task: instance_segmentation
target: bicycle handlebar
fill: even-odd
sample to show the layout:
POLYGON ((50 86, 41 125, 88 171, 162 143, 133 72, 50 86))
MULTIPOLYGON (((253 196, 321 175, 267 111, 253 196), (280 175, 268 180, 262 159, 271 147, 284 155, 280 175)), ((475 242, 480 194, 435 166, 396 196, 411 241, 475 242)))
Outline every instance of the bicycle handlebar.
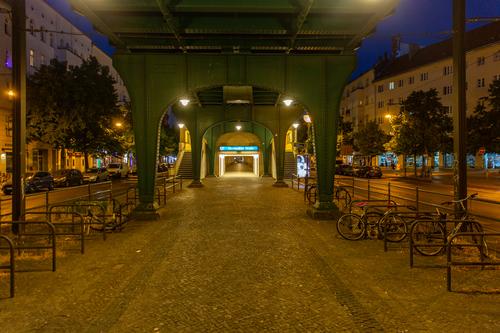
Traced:
POLYGON ((458 200, 454 200, 448 201, 441 203, 441 205, 449 205, 455 203, 461 203, 470 199, 476 198, 475 197, 479 194, 477 193, 473 193, 462 199, 458 200))

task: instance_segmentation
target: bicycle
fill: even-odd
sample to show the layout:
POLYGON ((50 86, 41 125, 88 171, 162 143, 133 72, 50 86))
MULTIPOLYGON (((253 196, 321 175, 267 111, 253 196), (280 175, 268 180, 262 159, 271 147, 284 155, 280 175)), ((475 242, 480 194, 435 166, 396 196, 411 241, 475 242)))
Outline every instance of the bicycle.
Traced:
MULTIPOLYGON (((338 186, 334 188, 333 198, 333 202, 336 204, 340 211, 343 211, 351 202, 351 197, 349 193, 345 188, 338 186)), ((305 190, 306 192, 306 198, 309 204, 314 204, 317 199, 317 184, 309 184, 305 190)))
POLYGON ((378 224, 383 215, 379 212, 375 211, 370 211, 370 207, 367 202, 358 202, 357 206, 363 208, 363 213, 360 215, 353 213, 344 214, 337 220, 336 227, 338 232, 341 237, 347 240, 359 240, 363 238, 369 237, 373 239, 377 238, 379 234, 378 228, 378 224))
MULTIPOLYGON (((475 193, 462 199, 449 201, 440 204, 445 205, 458 204, 462 214, 456 221, 455 225, 448 234, 446 223, 449 214, 441 212, 438 207, 436 210, 437 214, 435 219, 416 220, 412 227, 410 236, 415 250, 422 255, 427 256, 434 256, 439 254, 444 251, 447 243, 456 235, 461 232, 475 232, 482 233, 483 229, 480 223, 469 215, 466 206, 468 200, 475 198, 479 194, 475 193)), ((484 240, 482 244, 478 244, 478 248, 483 248, 487 254, 487 246, 484 240)), ((478 242, 473 236, 473 240, 476 244, 478 242)))

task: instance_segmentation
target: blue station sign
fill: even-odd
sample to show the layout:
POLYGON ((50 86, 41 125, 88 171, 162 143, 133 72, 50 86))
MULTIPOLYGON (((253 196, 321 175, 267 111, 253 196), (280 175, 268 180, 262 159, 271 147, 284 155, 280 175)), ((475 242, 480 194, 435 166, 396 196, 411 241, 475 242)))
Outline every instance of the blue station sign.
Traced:
POLYGON ((231 152, 240 151, 244 151, 246 152, 251 151, 253 151, 251 152, 260 150, 258 146, 220 146, 219 149, 221 151, 231 152))

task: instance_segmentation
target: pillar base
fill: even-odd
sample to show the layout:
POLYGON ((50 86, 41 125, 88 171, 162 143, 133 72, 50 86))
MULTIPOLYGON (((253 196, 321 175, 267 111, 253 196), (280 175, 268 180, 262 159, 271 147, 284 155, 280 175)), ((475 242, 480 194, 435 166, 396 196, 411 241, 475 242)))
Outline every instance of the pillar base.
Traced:
POLYGON ((337 220, 340 216, 340 212, 337 206, 331 202, 318 202, 313 206, 307 208, 307 214, 314 219, 323 220, 337 220))
POLYGON ((204 187, 204 186, 200 180, 193 180, 190 185, 187 186, 190 188, 199 188, 204 187))
POLYGON ((289 185, 282 180, 278 180, 271 186, 276 187, 283 187, 281 188, 289 187, 289 185))
POLYGON ((157 220, 161 217, 160 216, 158 212, 159 206, 157 202, 152 202, 154 203, 140 203, 134 210, 131 214, 131 218, 135 219, 136 220, 157 220))

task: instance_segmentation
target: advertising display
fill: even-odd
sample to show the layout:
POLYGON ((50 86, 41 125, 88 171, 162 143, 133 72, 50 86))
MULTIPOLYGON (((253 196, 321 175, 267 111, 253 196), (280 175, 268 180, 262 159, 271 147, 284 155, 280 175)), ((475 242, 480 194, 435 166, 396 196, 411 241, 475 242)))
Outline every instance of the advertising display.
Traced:
POLYGON ((297 155, 297 176, 300 178, 309 177, 310 173, 309 160, 309 155, 297 155))

